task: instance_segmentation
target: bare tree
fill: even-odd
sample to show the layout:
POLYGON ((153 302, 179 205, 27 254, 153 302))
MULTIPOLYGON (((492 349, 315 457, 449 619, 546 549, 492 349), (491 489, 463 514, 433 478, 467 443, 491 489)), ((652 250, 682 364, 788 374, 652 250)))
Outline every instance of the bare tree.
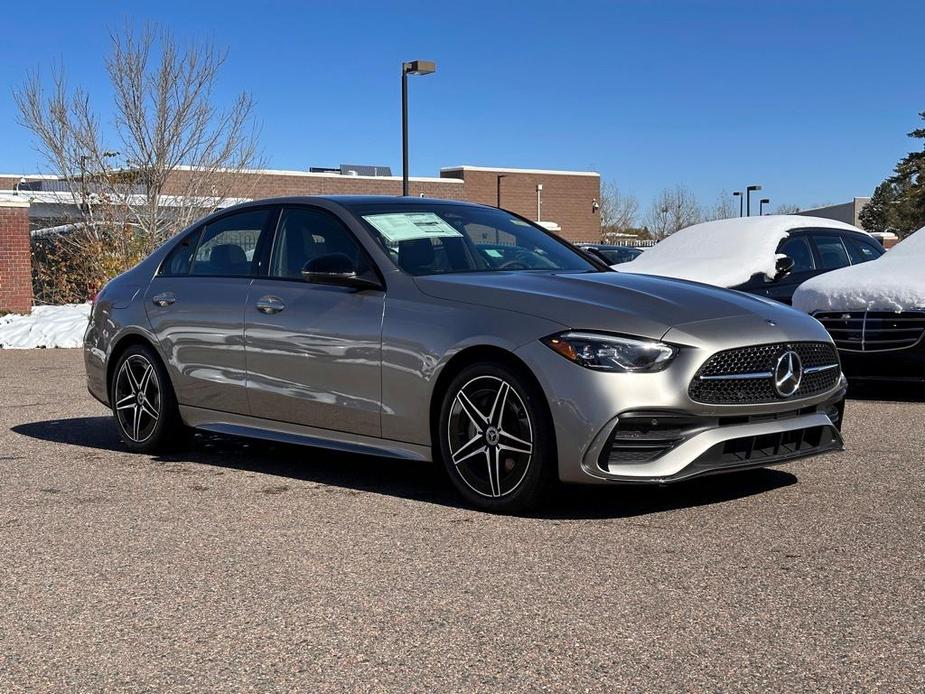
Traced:
POLYGON ((718 196, 712 207, 705 212, 704 221, 712 220, 727 219, 739 216, 738 204, 734 202, 731 195, 724 189, 718 196))
POLYGON ((653 200, 645 219, 646 226, 653 239, 660 240, 685 227, 700 222, 703 217, 703 212, 694 194, 688 189, 680 184, 663 190, 653 200))
POLYGON ((622 233, 631 228, 635 227, 639 208, 638 201, 634 196, 622 193, 616 183, 612 181, 604 183, 601 187, 600 214, 602 238, 609 234, 622 233))
POLYGON ((781 215, 785 215, 794 214, 799 213, 801 209, 798 205, 784 203, 779 205, 775 209, 774 214, 781 215))
POLYGON ((180 47, 168 31, 147 27, 138 32, 128 25, 120 32, 111 34, 112 50, 105 65, 115 99, 111 127, 104 129, 85 89, 69 87, 62 68, 53 69, 50 86, 46 87, 37 71, 14 93, 22 125, 34 134, 38 151, 64 183, 79 219, 79 233, 70 233, 68 243, 78 248, 89 244, 107 248, 117 236, 126 267, 198 217, 225 204, 232 195, 248 197, 243 171, 260 167, 252 98, 243 92, 224 110, 215 105, 214 88, 227 54, 206 43, 180 47))

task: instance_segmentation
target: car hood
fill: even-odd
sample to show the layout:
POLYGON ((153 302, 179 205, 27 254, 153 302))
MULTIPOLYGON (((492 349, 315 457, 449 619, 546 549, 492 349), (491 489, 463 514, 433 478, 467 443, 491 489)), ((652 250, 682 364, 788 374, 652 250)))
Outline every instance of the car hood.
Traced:
POLYGON ((659 339, 673 327, 722 319, 755 318, 782 324, 806 321, 807 316, 786 306, 737 292, 688 281, 617 272, 581 273, 516 272, 464 273, 415 277, 415 282, 422 292, 433 297, 465 303, 495 307, 552 320, 570 328, 602 330, 659 339))

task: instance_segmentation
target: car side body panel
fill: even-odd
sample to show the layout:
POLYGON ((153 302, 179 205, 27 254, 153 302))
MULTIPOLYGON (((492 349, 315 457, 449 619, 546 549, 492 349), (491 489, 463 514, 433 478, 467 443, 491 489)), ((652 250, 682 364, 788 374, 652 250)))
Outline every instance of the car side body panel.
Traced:
POLYGON ((472 306, 460 302, 423 297, 412 278, 396 277, 390 284, 386 301, 382 343, 382 389, 383 393, 382 432, 384 438, 426 445, 431 445, 430 404, 436 382, 447 363, 464 349, 475 347, 493 347, 514 354, 520 346, 562 330, 567 326, 556 322, 487 306, 474 310, 472 306))

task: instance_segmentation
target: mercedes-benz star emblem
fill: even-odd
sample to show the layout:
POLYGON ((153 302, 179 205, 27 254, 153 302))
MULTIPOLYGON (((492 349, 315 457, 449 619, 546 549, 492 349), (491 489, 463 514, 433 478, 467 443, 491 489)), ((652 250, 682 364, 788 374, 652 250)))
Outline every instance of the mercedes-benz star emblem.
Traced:
POLYGON ((792 350, 788 350, 781 355, 778 359, 774 371, 774 385, 778 394, 783 397, 790 397, 799 389, 803 375, 803 367, 802 362, 798 354, 792 350))

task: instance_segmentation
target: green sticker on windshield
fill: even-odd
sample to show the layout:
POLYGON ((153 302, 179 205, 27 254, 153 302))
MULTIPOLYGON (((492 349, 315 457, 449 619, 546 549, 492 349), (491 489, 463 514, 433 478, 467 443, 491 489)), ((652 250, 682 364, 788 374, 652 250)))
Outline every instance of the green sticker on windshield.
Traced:
POLYGON ((528 223, 518 219, 510 219, 509 221, 513 224, 526 227, 530 226, 528 223))
POLYGON ((385 239, 389 243, 397 243, 403 241, 426 238, 459 237, 463 235, 451 226, 435 213, 427 212, 406 212, 369 215, 364 215, 363 219, 373 226, 385 239))

